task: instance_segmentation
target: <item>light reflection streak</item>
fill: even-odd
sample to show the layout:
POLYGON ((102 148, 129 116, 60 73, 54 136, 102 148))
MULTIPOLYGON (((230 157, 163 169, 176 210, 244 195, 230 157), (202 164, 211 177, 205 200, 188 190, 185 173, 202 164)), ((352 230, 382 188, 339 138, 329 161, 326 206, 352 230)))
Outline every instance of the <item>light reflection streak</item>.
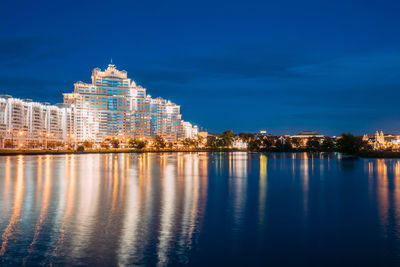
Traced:
POLYGON ((247 194, 247 158, 248 156, 246 152, 241 153, 230 153, 230 158, 233 162, 233 171, 230 175, 230 187, 232 203, 233 213, 233 224, 234 232, 237 233, 243 226, 243 222, 245 213, 245 209, 247 194))
MULTIPOLYGON (((41 189, 42 184, 43 174, 43 157, 45 156, 38 156, 37 171, 36 193, 37 192, 41 192, 42 188, 41 189)), ((40 203, 41 194, 37 193, 36 195, 35 204, 35 209, 36 209, 40 208, 38 207, 40 203)))
POLYGON ((60 254, 65 241, 65 237, 67 229, 67 225, 75 203, 75 191, 76 183, 75 179, 76 175, 75 164, 76 159, 75 155, 71 155, 68 157, 66 157, 65 164, 65 170, 66 188, 65 198, 60 201, 64 203, 65 207, 66 205, 65 211, 63 217, 61 221, 61 225, 59 231, 60 233, 56 244, 53 253, 56 256, 60 254))
POLYGON ((258 224, 261 229, 264 227, 265 221, 265 211, 266 207, 267 191, 268 182, 267 177, 267 166, 268 160, 267 156, 263 155, 260 155, 260 167, 259 188, 259 215, 258 224))
POLYGON ((0 256, 3 256, 7 248, 8 242, 16 232, 16 228, 19 221, 19 218, 21 214, 23 200, 24 184, 24 156, 18 156, 16 182, 14 192, 14 196, 12 212, 11 217, 7 226, 2 236, 2 242, 0 250, 0 256))
MULTIPOLYGON (((12 179, 13 174, 12 161, 5 159, 5 184, 9 180, 9 186, 2 188, 3 192, 11 189, 12 213, 8 219, 8 225, 2 237, 2 255, 10 250, 14 243, 14 235, 20 219, 23 205, 25 210, 34 201, 37 207, 37 213, 30 211, 23 212, 33 219, 32 230, 23 229, 27 237, 22 264, 29 265, 44 249, 49 258, 37 261, 46 265, 59 264, 66 256, 76 264, 90 256, 93 251, 98 250, 104 253, 115 248, 115 252, 107 252, 107 263, 115 263, 121 265, 144 262, 150 250, 157 255, 158 265, 165 265, 171 262, 171 254, 178 253, 179 263, 188 263, 190 252, 198 237, 206 207, 209 156, 205 153, 182 154, 176 156, 147 154, 138 155, 132 163, 133 156, 126 154, 112 155, 67 155, 60 161, 58 156, 38 156, 32 165, 21 157, 17 163, 16 180, 12 179), (99 239, 110 240, 108 244, 96 243, 99 239), (27 179, 32 176, 33 185, 28 188, 27 179), (28 168, 36 165, 35 171, 28 174, 28 168), (24 200, 31 194, 33 201, 24 200), (23 195, 26 188, 28 195, 23 195)), ((233 185, 234 194, 242 194, 242 188, 246 188, 247 155, 231 156, 232 174, 235 178, 233 185)), ((236 206, 239 218, 245 210, 246 196, 239 196, 236 206)), ((221 166, 226 158, 219 155, 221 166)))
POLYGON ((24 258, 23 263, 23 265, 25 265, 30 256, 34 251, 35 248, 34 248, 37 242, 43 226, 47 217, 47 211, 49 204, 49 200, 51 188, 51 180, 52 176, 51 171, 51 166, 52 156, 48 155, 47 154, 45 161, 45 168, 44 179, 43 192, 41 193, 42 197, 41 209, 39 217, 37 222, 35 226, 34 235, 33 239, 29 246, 28 251, 28 255, 24 258))
POLYGON ((91 232, 95 229, 95 225, 96 221, 94 219, 99 206, 98 199, 99 201, 100 187, 101 183, 99 179, 99 175, 100 173, 98 167, 94 162, 94 155, 82 155, 77 162, 77 166, 76 170, 77 174, 80 178, 77 184, 75 199, 76 197, 76 203, 74 209, 74 229, 71 229, 71 253, 74 258, 81 258, 90 241, 91 232))
POLYGON ((386 163, 384 159, 377 159, 377 169, 376 167, 377 175, 378 205, 380 214, 380 218, 383 229, 384 234, 386 237, 387 233, 388 222, 389 204, 389 199, 388 176, 387 167, 386 163))
MULTIPOLYGON (((140 180, 137 179, 137 168, 134 173, 133 169, 129 169, 128 177, 130 177, 130 181, 126 185, 127 189, 126 200, 127 205, 126 206, 125 216, 123 222, 120 245, 118 251, 118 260, 119 266, 126 266, 130 264, 129 260, 136 256, 138 243, 138 229, 139 223, 141 219, 140 214, 140 205, 139 196, 141 195, 140 184, 140 180)), ((127 165, 129 167, 129 160, 127 165)))
POLYGON ((165 168, 164 174, 162 178, 163 182, 162 201, 161 217, 159 239, 158 249, 157 253, 158 257, 158 266, 163 266, 167 265, 168 261, 168 253, 170 249, 170 243, 173 237, 173 227, 175 222, 174 213, 176 203, 175 202, 175 182, 174 167, 172 164, 168 164, 165 168))
POLYGON ((4 203, 2 209, 2 214, 4 214, 6 213, 6 209, 8 209, 8 204, 11 193, 10 194, 11 180, 11 161, 10 156, 7 156, 6 159, 4 176, 5 178, 4 192, 3 197, 3 201, 4 203))
POLYGON ((369 161, 368 164, 368 174, 369 194, 371 198, 372 196, 373 186, 374 170, 374 166, 373 162, 369 161))
POLYGON ((395 229, 396 229, 395 233, 398 240, 400 237, 400 162, 396 161, 394 168, 394 207, 395 229))
POLYGON ((199 159, 198 155, 189 154, 185 159, 185 168, 183 186, 182 190, 184 191, 183 204, 183 211, 181 225, 181 231, 178 243, 179 245, 179 252, 181 263, 188 263, 187 251, 189 251, 192 247, 192 239, 194 231, 196 224, 198 213, 199 197, 200 189, 199 166, 199 159))
POLYGON ((303 155, 304 157, 302 161, 303 165, 303 207, 305 216, 307 217, 308 213, 308 200, 309 182, 309 168, 308 170, 309 164, 308 155, 305 151, 303 155))

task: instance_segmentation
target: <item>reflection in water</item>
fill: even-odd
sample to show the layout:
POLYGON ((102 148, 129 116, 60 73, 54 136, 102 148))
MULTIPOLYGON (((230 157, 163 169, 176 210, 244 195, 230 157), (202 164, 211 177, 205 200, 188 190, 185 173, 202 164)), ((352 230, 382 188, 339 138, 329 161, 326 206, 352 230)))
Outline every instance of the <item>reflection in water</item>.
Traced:
POLYGON ((400 256, 400 162, 396 160, 363 160, 352 162, 352 168, 343 168, 333 160, 306 153, 290 154, 252 154, 240 153, 98 154, 0 157, 0 265, 98 265, 122 266, 131 265, 180 265, 193 263, 193 258, 203 259, 210 255, 209 262, 219 257, 233 266, 240 255, 250 255, 263 263, 267 254, 284 255, 291 243, 297 251, 288 251, 293 254, 304 254, 311 259, 316 254, 303 239, 306 233, 330 250, 338 242, 337 237, 331 242, 329 233, 336 232, 340 234, 348 220, 353 220, 351 225, 369 224, 359 235, 351 236, 359 228, 343 233, 357 240, 360 236, 379 242, 390 242, 399 250, 393 249, 393 256, 400 256), (348 216, 342 221, 342 211, 349 209, 353 211, 368 211, 374 220, 365 221, 357 216, 348 216), (262 255, 251 253, 253 242, 262 255), (298 231, 305 221, 311 226, 298 231), (361 201, 365 196, 373 205, 361 201), (356 199, 349 204, 342 199, 356 199), (285 252, 279 251, 280 246, 285 247, 285 252), (327 213, 324 207, 331 207, 327 213))
POLYGON ((64 182, 64 186, 60 189, 63 192, 61 198, 58 217, 59 231, 59 236, 57 239, 52 256, 59 255, 63 253, 62 249, 66 246, 65 241, 66 243, 65 237, 68 230, 68 224, 75 203, 74 199, 76 183, 75 162, 75 155, 66 155, 65 160, 65 179, 59 179, 64 182))
POLYGON ((267 155, 261 154, 259 158, 260 163, 259 168, 259 182, 258 187, 259 185, 258 200, 258 219, 257 223, 258 229, 258 244, 262 247, 264 232, 265 234, 266 212, 267 199, 268 179, 268 171, 267 167, 268 159, 267 155))
POLYGON ((264 227, 265 214, 265 210, 267 193, 267 162, 268 158, 264 155, 260 155, 260 168, 259 189, 259 219, 258 224, 261 229, 264 227))
MULTIPOLYGON (((139 197, 142 193, 140 190, 140 180, 135 179, 127 182, 126 205, 127 213, 124 218, 121 236, 120 246, 118 250, 118 262, 120 266, 124 266, 128 265, 130 261, 136 254, 138 243, 138 239, 137 235, 140 218, 140 202, 139 197)), ((127 177, 138 177, 137 168, 132 168, 128 170, 127 177)), ((129 166, 129 162, 127 165, 129 166)))
MULTIPOLYGON (((309 159, 308 154, 309 153, 305 152, 303 154, 302 164, 303 174, 302 180, 303 178, 303 202, 304 216, 307 217, 308 213, 308 204, 309 184, 309 159)), ((312 173, 313 171, 313 163, 312 165, 312 173)))
POLYGON ((370 161, 368 164, 369 190, 371 198, 374 199, 374 192, 376 192, 376 200, 378 207, 379 219, 382 230, 382 235, 389 239, 393 233, 400 240, 400 161, 398 160, 393 161, 391 160, 378 159, 374 162, 370 161))
POLYGON ((7 204, 11 204, 8 220, 2 229, 0 257, 5 262, 30 265, 33 261, 46 265, 59 264, 78 265, 89 260, 92 265, 119 265, 144 264, 149 261, 161 266, 171 263, 172 255, 177 256, 172 260, 182 263, 188 263, 190 254, 198 238, 205 212, 208 182, 207 173, 209 157, 205 153, 191 154, 180 153, 175 155, 138 154, 70 155, 61 156, 15 157, 0 158, 0 166, 4 166, 1 190, 2 200, 0 208, 7 215, 7 204), (17 247, 23 257, 15 261, 12 253, 17 247), (32 222, 32 227, 21 227, 21 218, 24 213, 25 222, 32 222), (153 259, 153 254, 157 254, 157 260, 153 259))
MULTIPOLYGON (((164 171, 163 177, 161 178, 163 181, 161 217, 160 227, 160 231, 158 249, 158 265, 164 266, 169 261, 167 256, 170 249, 170 243, 173 237, 173 228, 175 221, 175 206, 176 196, 175 187, 176 177, 174 174, 174 169, 173 165, 168 164, 164 171)), ((163 161, 160 162, 163 163, 163 161)))
POLYGON ((387 235, 388 218, 389 206, 389 190, 387 165, 384 159, 378 159, 377 162, 377 169, 376 167, 377 175, 377 181, 378 197, 378 201, 380 216, 381 223, 384 231, 384 234, 387 235))
POLYGON ((243 221, 245 217, 245 212, 247 192, 247 174, 248 154, 245 152, 229 154, 229 178, 231 197, 232 201, 233 215, 233 228, 234 234, 242 230, 243 225, 243 221))
MULTIPOLYGON (((23 198, 24 184, 24 161, 23 163, 24 157, 20 155, 17 159, 17 168, 16 181, 14 187, 14 196, 12 212, 9 222, 7 226, 2 235, 2 241, 0 251, 0 256, 4 255, 7 249, 8 241, 13 238, 13 235, 17 233, 17 229, 19 218, 21 214, 23 198)), ((6 181, 12 178, 9 176, 5 177, 6 181)), ((11 164, 11 162, 7 160, 7 164, 11 164)), ((10 172, 6 172, 6 174, 10 175, 10 172)), ((10 167, 5 167, 8 168, 10 167)))
POLYGON ((394 214, 395 221, 399 223, 395 223, 395 229, 396 229, 395 233, 397 238, 400 238, 400 164, 399 160, 398 162, 397 160, 394 166, 394 214))
MULTIPOLYGON (((42 199, 42 202, 40 206, 41 208, 39 217, 35 226, 33 239, 28 248, 27 256, 24 258, 24 262, 23 265, 25 265, 28 260, 30 256, 34 251, 39 237, 39 234, 42 234, 42 228, 43 228, 48 214, 47 210, 49 205, 49 201, 51 188, 51 179, 52 175, 51 170, 51 164, 52 158, 48 155, 45 159, 45 166, 44 181, 43 190, 41 195, 42 199)), ((39 179, 41 178, 40 176, 39 179)))

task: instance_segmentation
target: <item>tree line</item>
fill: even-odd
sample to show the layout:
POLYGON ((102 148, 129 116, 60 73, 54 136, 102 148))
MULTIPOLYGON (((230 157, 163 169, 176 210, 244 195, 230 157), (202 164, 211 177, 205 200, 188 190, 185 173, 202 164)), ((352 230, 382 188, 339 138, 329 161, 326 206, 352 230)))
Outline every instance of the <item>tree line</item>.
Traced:
MULTIPOLYGON (((169 142, 160 136, 156 136, 151 140, 146 140, 133 138, 126 141, 125 147, 139 150, 147 148, 158 149, 173 149, 178 147, 190 150, 203 149, 213 150, 232 149, 234 142, 240 139, 247 144, 247 150, 255 152, 341 152, 345 154, 354 155, 360 152, 372 150, 372 147, 365 141, 363 141, 361 137, 357 137, 349 133, 344 133, 340 136, 336 138, 327 137, 321 138, 312 137, 307 139, 277 136, 267 136, 249 133, 240 133, 237 135, 230 129, 219 134, 210 135, 206 139, 200 136, 192 138, 186 138, 179 141, 179 146, 175 143, 169 142)), ((120 148, 122 143, 116 138, 108 138, 99 144, 101 148, 120 148)), ((91 149, 95 144, 90 141, 84 141, 79 145, 78 149, 82 150, 87 149, 91 149)))

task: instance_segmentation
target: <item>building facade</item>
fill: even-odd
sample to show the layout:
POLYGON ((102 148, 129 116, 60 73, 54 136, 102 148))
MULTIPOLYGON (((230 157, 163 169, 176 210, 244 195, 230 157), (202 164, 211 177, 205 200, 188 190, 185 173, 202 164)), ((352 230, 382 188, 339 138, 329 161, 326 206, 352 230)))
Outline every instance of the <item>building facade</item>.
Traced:
POLYGON ((172 142, 185 137, 186 135, 183 129, 182 121, 182 117, 180 113, 180 106, 162 98, 151 98, 151 96, 146 94, 146 89, 138 85, 132 80, 127 77, 127 72, 118 70, 113 64, 109 64, 107 69, 103 71, 97 68, 92 71, 92 84, 80 82, 75 83, 73 93, 64 93, 64 103, 72 106, 75 114, 75 125, 76 137, 78 141, 82 141, 86 140, 100 142, 106 137, 113 136, 118 136, 123 139, 136 138, 152 138, 158 135, 163 137, 168 141, 172 142))
POLYGON ((136 84, 127 77, 127 71, 118 71, 112 63, 104 72, 97 68, 92 71, 92 84, 80 82, 74 83, 74 93, 64 93, 64 103, 73 106, 75 114, 75 129, 78 142, 79 141, 87 140, 99 142, 106 136, 131 136, 134 129, 133 105, 134 99, 133 93, 136 89, 136 84))
POLYGON ((42 103, 34 102, 29 99, 20 99, 7 95, 0 95, 0 144, 3 148, 7 142, 9 147, 23 146, 28 145, 32 147, 50 143, 71 143, 75 141, 74 128, 74 114, 70 105, 62 104, 51 105, 48 103, 42 103))

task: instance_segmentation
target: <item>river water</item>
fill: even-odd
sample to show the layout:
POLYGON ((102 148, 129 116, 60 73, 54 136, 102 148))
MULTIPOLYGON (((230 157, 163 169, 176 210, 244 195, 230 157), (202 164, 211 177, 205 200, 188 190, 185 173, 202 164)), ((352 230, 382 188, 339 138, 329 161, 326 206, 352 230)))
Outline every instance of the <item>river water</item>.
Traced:
POLYGON ((136 265, 150 266, 181 265, 212 266, 229 265, 333 265, 354 264, 395 265, 400 263, 400 159, 341 159, 334 155, 298 153, 266 154, 238 152, 234 153, 172 153, 51 155, 29 156, 0 156, 0 265, 65 265, 115 266, 136 265))

